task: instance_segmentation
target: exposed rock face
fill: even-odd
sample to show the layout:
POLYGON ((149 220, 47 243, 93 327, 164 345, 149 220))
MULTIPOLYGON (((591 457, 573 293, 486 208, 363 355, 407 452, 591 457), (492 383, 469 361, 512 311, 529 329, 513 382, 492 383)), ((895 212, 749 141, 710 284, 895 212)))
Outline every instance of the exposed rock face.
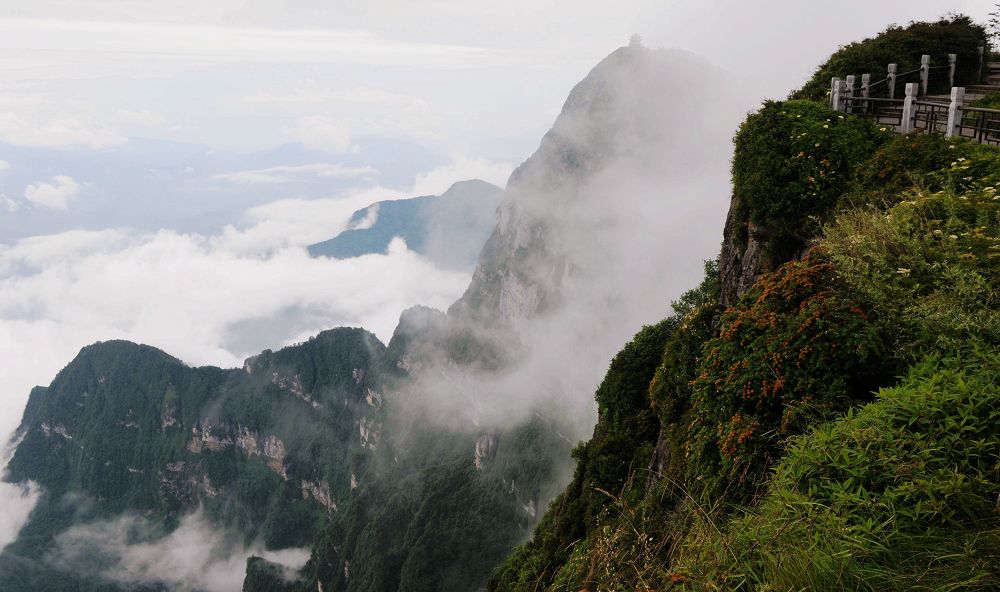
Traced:
POLYGON ((498 447, 500 435, 497 431, 481 435, 476 441, 474 455, 474 461, 476 469, 480 471, 484 468, 484 464, 495 457, 498 447))
POLYGON ((285 454, 285 446, 282 440, 272 434, 261 434, 238 424, 234 430, 222 426, 216 426, 204 421, 191 428, 192 436, 187 445, 187 450, 198 455, 204 450, 219 451, 234 446, 240 449, 248 456, 264 456, 267 466, 287 481, 288 476, 284 466, 285 454))
POLYGON ((164 430, 170 427, 178 426, 177 413, 177 408, 175 403, 169 402, 164 404, 164 405, 161 417, 161 429, 164 430))
POLYGON ((362 418, 358 420, 359 434, 359 440, 362 448, 367 448, 374 451, 377 447, 380 434, 380 426, 377 420, 373 418, 362 418))
POLYGON ((785 236, 778 240, 776 230, 750 222, 738 196, 734 196, 727 217, 722 248, 719 257, 719 265, 721 288, 720 303, 724 308, 734 305, 742 294, 748 291, 762 274, 772 271, 786 262, 803 258, 810 245, 805 241, 785 236), (776 242, 781 244, 780 250, 775 248, 776 242))
POLYGON ((761 229, 744 219, 746 215, 739 206, 738 198, 734 197, 728 214, 724 232, 723 243, 719 257, 719 264, 721 288, 720 303, 723 307, 732 306, 753 284, 764 271, 763 248, 767 238, 761 229))
POLYGON ((221 430, 219 427, 210 425, 206 422, 201 422, 191 428, 192 436, 188 443, 187 448, 190 452, 197 454, 206 449, 212 451, 220 451, 233 445, 232 439, 227 435, 220 434, 221 430))
POLYGON ((302 495, 304 499, 313 499, 329 510, 338 511, 338 507, 336 503, 332 498, 329 483, 325 480, 317 482, 307 480, 303 480, 301 484, 302 495))

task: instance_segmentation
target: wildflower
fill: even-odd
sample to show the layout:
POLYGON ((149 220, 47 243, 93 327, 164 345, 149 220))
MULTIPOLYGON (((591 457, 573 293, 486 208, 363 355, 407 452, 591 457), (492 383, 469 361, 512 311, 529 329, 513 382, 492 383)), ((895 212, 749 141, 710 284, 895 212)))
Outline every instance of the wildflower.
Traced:
POLYGON ((989 192, 995 192, 996 190, 995 188, 991 186, 988 186, 984 188, 984 191, 989 192))
POLYGON ((954 145, 949 145, 949 149, 954 149, 957 147, 954 145))
POLYGON ((887 128, 886 127, 882 127, 881 126, 880 131, 883 132, 887 131, 887 128))
POLYGON ((941 230, 937 229, 933 231, 933 233, 935 237, 941 237, 943 234, 941 230))
POLYGON ((897 273, 905 277, 905 276, 909 276, 911 269, 907 268, 897 268, 897 273))
POLYGON ((840 115, 839 117, 838 115, 838 119, 842 119, 841 120, 845 119, 844 116, 840 115))
POLYGON ((957 236, 953 234, 948 236, 950 237, 949 238, 953 240, 957 240, 958 236, 957 236))
POLYGON ((829 125, 828 124, 824 124, 822 127, 825 129, 829 129, 829 125))

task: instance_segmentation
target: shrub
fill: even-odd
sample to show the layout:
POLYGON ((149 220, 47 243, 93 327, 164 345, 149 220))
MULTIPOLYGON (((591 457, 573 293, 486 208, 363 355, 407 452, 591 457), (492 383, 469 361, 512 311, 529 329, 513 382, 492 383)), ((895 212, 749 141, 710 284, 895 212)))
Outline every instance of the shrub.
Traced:
MULTIPOLYGON (((953 16, 934 22, 914 22, 905 27, 891 26, 876 37, 853 43, 842 47, 820 66, 803 88, 792 95, 796 98, 822 99, 828 96, 832 78, 871 73, 874 82, 884 77, 888 63, 897 63, 900 74, 919 68, 922 55, 931 55, 931 66, 947 65, 947 55, 954 52, 958 56, 955 84, 959 86, 978 82, 978 59, 977 48, 986 45, 987 36, 984 29, 965 16, 953 16)), ((938 74, 931 74, 939 82, 933 90, 940 90, 941 84, 947 87, 947 80, 938 74)))
POLYGON ((1000 346, 1000 286, 995 285, 1000 269, 1000 198, 995 186, 983 184, 998 172, 996 168, 986 173, 998 155, 991 149, 976 151, 958 151, 970 155, 969 159, 957 155, 953 165, 927 175, 936 185, 948 188, 932 192, 916 189, 900 194, 897 205, 885 212, 870 208, 845 211, 827 229, 822 244, 850 290, 865 306, 894 327, 892 348, 901 360, 911 362, 931 349, 952 350, 971 340, 1000 346))
POLYGON ((740 484, 739 493, 731 492, 734 499, 751 498, 786 437, 803 432, 809 425, 869 398, 872 390, 892 377, 892 368, 886 365, 886 328, 859 306, 822 252, 814 251, 802 261, 789 263, 761 279, 723 316, 719 336, 705 344, 698 374, 692 383, 693 397, 687 448, 689 459, 685 481, 712 496, 720 495, 732 484, 740 484))
POLYGON ((931 192, 946 190, 958 192, 977 187, 1000 186, 1000 150, 963 139, 950 139, 942 136, 916 133, 895 136, 858 167, 855 185, 842 201, 842 206, 857 206, 872 205, 885 208, 891 207, 900 201, 904 192, 913 188, 931 192))
POLYGON ((838 199, 848 188, 857 166, 872 155, 891 136, 868 120, 840 115, 819 103, 808 101, 787 101, 783 102, 766 102, 760 111, 749 116, 735 137, 736 148, 732 170, 735 199, 744 219, 756 226, 766 227, 771 235, 802 240, 810 238, 819 228, 815 220, 825 218, 836 204, 838 199))
POLYGON ((970 351, 951 357, 932 356, 915 366, 899 386, 881 391, 876 401, 793 441, 776 471, 768 494, 760 506, 717 530, 705 523, 692 531, 674 568, 688 578, 687 589, 768 590, 921 590, 996 589, 1000 584, 1000 516, 996 506, 1000 488, 1000 353, 993 351, 970 351))
POLYGON ((1000 109, 1000 93, 990 93, 970 103, 970 106, 975 107, 989 109, 1000 109))

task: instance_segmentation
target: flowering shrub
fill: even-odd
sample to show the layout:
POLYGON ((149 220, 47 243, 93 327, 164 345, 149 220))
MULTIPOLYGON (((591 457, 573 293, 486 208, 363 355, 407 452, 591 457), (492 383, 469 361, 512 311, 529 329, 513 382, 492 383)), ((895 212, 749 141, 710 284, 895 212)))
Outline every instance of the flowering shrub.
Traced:
POLYGON ((747 482, 741 491, 752 496, 754 481, 763 477, 785 438, 803 432, 806 426, 869 398, 872 390, 892 375, 892 369, 884 365, 886 337, 884 328, 847 293, 846 287, 823 253, 814 251, 802 261, 789 263, 758 281, 737 306, 728 310, 722 318, 720 336, 705 343, 699 370, 692 384, 693 397, 688 442, 689 465, 686 472, 689 483, 704 483, 709 493, 725 487, 729 482, 747 482))

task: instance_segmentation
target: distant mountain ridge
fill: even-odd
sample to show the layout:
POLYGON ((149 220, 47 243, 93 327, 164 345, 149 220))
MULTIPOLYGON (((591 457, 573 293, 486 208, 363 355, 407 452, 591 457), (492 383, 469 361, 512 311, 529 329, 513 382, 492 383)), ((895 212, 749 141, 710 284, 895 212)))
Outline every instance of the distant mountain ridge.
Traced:
POLYGON ((357 211, 352 215, 347 229, 335 237, 308 247, 309 255, 331 257, 340 259, 385 252, 392 240, 397 237, 402 238, 410 249, 445 267, 463 269, 472 267, 495 224, 496 212, 503 194, 500 188, 484 181, 474 179, 456 183, 440 196, 428 195, 406 199, 380 201, 357 211), (366 227, 358 227, 371 219, 366 227))

